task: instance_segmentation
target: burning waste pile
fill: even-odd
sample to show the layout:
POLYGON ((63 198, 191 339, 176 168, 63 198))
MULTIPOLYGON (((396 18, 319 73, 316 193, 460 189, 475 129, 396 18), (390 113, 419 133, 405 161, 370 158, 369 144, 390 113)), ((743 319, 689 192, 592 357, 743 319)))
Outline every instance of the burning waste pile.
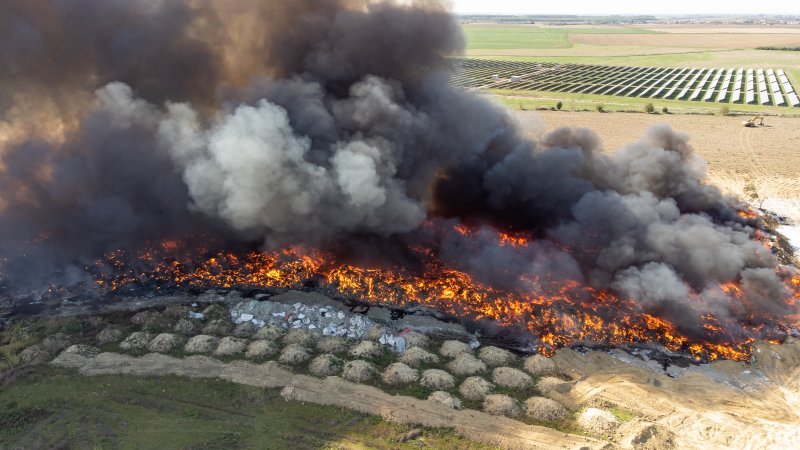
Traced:
MULTIPOLYGON (((10 1, 0 4, 0 286, 6 303, 28 298, 58 301, 82 293, 125 295, 198 288, 307 288, 368 302, 407 307, 421 305, 476 323, 486 333, 510 337, 546 354, 576 343, 653 343, 703 359, 748 359, 754 340, 782 341, 800 325, 800 274, 773 254, 764 223, 745 206, 704 182, 704 165, 694 154, 686 136, 659 125, 612 155, 602 153, 596 134, 584 129, 561 129, 538 141, 525 140, 508 113, 485 98, 448 86, 449 56, 461 53, 464 43, 457 21, 435 2, 302 1, 254 1, 241 8, 222 1, 10 1)), ((264 323, 292 313, 292 325, 313 315, 298 308, 258 316, 264 323)), ((323 312, 314 310, 315 326, 337 335, 352 324, 323 322, 323 312)), ((237 318, 257 317, 249 303, 237 318)))

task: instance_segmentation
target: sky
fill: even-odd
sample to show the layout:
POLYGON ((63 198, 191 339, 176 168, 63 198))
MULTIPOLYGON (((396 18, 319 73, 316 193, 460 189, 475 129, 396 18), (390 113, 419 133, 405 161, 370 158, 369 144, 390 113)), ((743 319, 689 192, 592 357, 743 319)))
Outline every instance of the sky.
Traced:
POLYGON ((461 14, 477 13, 482 14, 559 14, 582 15, 639 14, 653 15, 664 14, 785 14, 800 15, 800 0, 770 0, 766 1, 720 0, 641 0, 637 1, 625 0, 609 0, 601 1, 579 0, 539 1, 509 0, 451 0, 455 12, 461 14))

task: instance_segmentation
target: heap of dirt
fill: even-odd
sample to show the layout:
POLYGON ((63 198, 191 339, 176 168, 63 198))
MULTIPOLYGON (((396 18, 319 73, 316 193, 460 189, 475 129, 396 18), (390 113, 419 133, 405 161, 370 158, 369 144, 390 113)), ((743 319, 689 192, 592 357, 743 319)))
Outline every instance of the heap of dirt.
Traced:
POLYGON ((453 373, 460 376, 469 376, 486 371, 487 367, 485 363, 469 353, 460 353, 454 360, 447 364, 447 368, 453 373))
POLYGON ((412 368, 401 362, 397 362, 389 365, 383 373, 382 378, 385 383, 392 385, 402 385, 415 382, 419 376, 419 372, 415 369, 412 368))
POLYGON ((495 387, 492 383, 478 376, 474 376, 465 379, 458 388, 459 392, 465 399, 476 401, 482 401, 485 397, 493 392, 495 387))
POLYGON ((517 401, 507 395, 497 394, 487 395, 484 400, 483 405, 483 409, 487 414, 510 417, 519 417, 521 414, 521 409, 517 401))

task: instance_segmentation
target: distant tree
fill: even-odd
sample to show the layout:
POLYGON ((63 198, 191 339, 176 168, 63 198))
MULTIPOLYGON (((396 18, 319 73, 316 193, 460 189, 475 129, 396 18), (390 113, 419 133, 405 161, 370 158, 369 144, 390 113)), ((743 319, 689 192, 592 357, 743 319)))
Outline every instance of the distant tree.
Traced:
POLYGON ((605 112, 604 106, 603 104, 599 104, 597 105, 596 106, 596 110, 599 112, 605 112))
POLYGON ((666 114, 670 113, 669 112, 668 106, 667 108, 666 106, 662 108, 662 113, 666 114))
POLYGON ((654 113, 655 109, 654 105, 651 103, 647 103, 644 108, 644 110, 645 112, 650 114, 654 113))
POLYGON ((563 104, 560 100, 558 103, 557 101, 556 108, 557 110, 561 110, 563 106, 563 104))
POLYGON ((720 110, 721 115, 726 116, 728 116, 730 113, 730 108, 727 106, 723 106, 720 110))

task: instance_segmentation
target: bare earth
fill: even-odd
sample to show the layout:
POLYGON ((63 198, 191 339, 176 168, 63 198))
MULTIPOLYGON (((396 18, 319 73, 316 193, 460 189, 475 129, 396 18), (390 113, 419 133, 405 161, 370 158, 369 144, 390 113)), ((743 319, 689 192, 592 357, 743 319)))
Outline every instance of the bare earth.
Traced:
POLYGON ((515 116, 530 137, 537 138, 543 134, 561 127, 573 127, 590 128, 600 136, 604 150, 612 152, 639 139, 651 125, 665 123, 682 132, 689 134, 694 150, 707 162, 710 181, 730 192, 741 195, 745 183, 752 180, 758 188, 760 196, 768 200, 764 205, 796 220, 800 220, 800 118, 780 117, 766 117, 764 127, 746 128, 740 124, 745 117, 733 117, 690 115, 655 115, 632 113, 567 112, 557 111, 515 111, 515 116))

